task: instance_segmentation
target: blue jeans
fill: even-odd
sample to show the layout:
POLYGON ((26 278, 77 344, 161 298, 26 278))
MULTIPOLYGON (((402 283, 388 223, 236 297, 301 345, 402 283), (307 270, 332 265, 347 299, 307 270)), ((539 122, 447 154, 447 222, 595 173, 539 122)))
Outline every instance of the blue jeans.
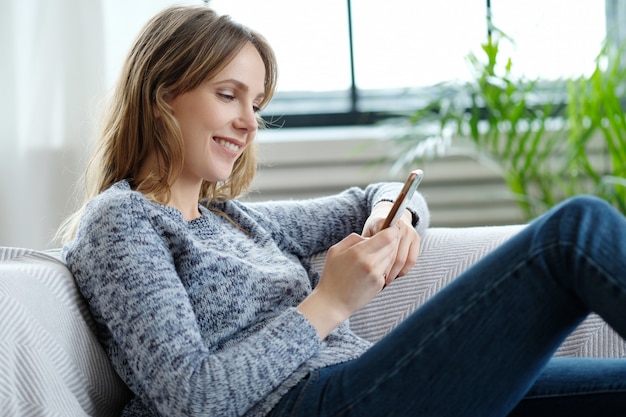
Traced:
POLYGON ((626 360, 614 359, 553 358, 553 353, 572 330, 592 311, 597 312, 622 336, 626 336, 626 219, 605 202, 592 197, 576 197, 555 207, 452 282, 358 359, 314 371, 282 399, 269 416, 416 416, 420 417, 557 416, 626 416, 626 360))

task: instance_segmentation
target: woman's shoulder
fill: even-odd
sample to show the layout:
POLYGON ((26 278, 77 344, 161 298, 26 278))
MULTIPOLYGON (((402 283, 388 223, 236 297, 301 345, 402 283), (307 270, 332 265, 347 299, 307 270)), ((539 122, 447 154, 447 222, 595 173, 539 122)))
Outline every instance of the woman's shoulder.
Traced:
POLYGON ((159 217, 157 213, 151 213, 156 207, 150 208, 153 204, 140 193, 132 190, 127 181, 121 181, 113 185, 90 200, 85 206, 80 218, 75 236, 66 247, 74 250, 78 250, 89 243, 119 242, 132 236, 141 235, 147 238, 151 232, 153 225, 151 218, 159 217))
POLYGON ((131 189, 130 185, 125 179, 112 185, 108 188, 92 198, 88 203, 88 205, 103 205, 112 206, 128 204, 137 199, 135 196, 141 196, 141 194, 131 189))
POLYGON ((114 223, 121 223, 135 220, 140 217, 146 216, 146 212, 151 205, 148 199, 139 192, 132 190, 127 181, 121 181, 114 184, 107 189, 91 199, 87 204, 83 213, 83 221, 92 222, 101 222, 104 220, 114 223))

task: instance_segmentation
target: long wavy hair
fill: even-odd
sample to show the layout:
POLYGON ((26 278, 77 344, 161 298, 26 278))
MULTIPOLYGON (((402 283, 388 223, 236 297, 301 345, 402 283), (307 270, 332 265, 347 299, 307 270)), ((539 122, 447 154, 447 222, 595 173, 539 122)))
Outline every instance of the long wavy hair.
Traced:
MULTIPOLYGON (((127 179, 133 188, 143 193, 147 198, 166 205, 170 198, 170 188, 181 172, 184 161, 184 154, 182 133, 165 98, 169 99, 194 89, 223 69, 248 42, 255 46, 265 66, 265 95, 260 107, 268 103, 275 91, 277 75, 276 60, 272 49, 263 36, 232 20, 229 16, 217 14, 207 6, 178 6, 165 9, 148 21, 139 34, 127 56, 104 119, 97 148, 87 166, 84 176, 86 190, 83 206, 62 225, 58 235, 65 242, 74 236, 79 218, 87 201, 120 180, 127 179), (144 178, 139 178, 139 171, 147 157, 155 153, 158 169, 144 178)), ((235 163, 232 174, 226 181, 218 183, 203 181, 198 198, 212 201, 223 201, 237 197, 247 190, 256 172, 257 161, 255 145, 250 144, 235 163)))

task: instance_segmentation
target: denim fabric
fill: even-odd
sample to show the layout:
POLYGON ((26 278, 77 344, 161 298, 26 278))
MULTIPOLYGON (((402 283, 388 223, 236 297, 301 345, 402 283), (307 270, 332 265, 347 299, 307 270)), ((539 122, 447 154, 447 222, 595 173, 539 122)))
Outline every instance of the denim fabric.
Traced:
POLYGON ((270 416, 357 416, 480 417, 513 415, 518 416, 599 416, 626 415, 626 360, 614 359, 552 358, 554 352, 567 335, 592 311, 598 312, 621 336, 626 335, 626 222, 623 216, 601 200, 586 196, 569 199, 533 222, 524 230, 484 258, 441 291, 358 359, 315 371, 285 396, 270 416))

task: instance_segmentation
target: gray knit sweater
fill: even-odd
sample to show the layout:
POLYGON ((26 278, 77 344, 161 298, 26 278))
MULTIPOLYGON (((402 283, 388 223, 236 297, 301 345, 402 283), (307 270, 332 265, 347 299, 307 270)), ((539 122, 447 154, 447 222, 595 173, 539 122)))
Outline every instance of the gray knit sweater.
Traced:
MULTIPOLYGON (((164 415, 243 416, 261 416, 267 414, 280 398, 312 369, 345 361, 359 356, 370 344, 351 333, 347 321, 321 342, 310 323, 295 308, 307 296, 319 278, 308 262, 309 256, 326 249, 352 232, 359 232, 376 202, 394 199, 402 184, 374 184, 363 189, 352 188, 336 196, 311 200, 246 204, 234 201, 207 207, 200 205, 202 216, 187 222, 176 209, 151 202, 123 181, 94 198, 87 206, 74 239, 63 248, 64 257, 91 309, 99 328, 99 337, 115 368, 136 396, 125 410, 125 415, 142 416, 164 415), (219 211, 229 216, 239 227, 233 226, 219 211)), ((427 227, 429 216, 424 199, 417 193, 409 209, 419 216, 418 233, 427 227)))

